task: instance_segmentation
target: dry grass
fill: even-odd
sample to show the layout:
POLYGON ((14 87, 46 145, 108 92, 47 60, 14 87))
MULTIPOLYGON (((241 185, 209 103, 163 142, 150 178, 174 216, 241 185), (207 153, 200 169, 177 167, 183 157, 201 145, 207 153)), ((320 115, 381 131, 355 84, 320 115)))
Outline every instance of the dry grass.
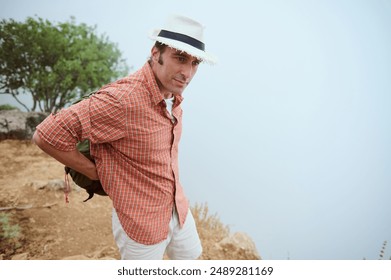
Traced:
MULTIPOLYGON (((384 241, 384 242, 381 249, 379 256, 379 260, 381 260, 385 259, 385 253, 387 245, 387 241, 384 241)), ((390 261, 391 259, 391 255, 389 259, 390 261)))
POLYGON ((191 209, 196 223, 198 232, 202 243, 203 249, 202 259, 216 259, 221 258, 216 255, 216 244, 225 238, 229 236, 230 230, 228 226, 222 224, 217 214, 210 214, 208 206, 205 202, 205 204, 196 204, 191 209))
MULTIPOLYGON (((198 232, 202 243, 203 251, 201 259, 208 260, 253 260, 260 259, 260 257, 256 251, 255 244, 250 240, 245 237, 242 239, 243 243, 237 245, 238 239, 232 239, 234 235, 231 235, 229 227, 221 222, 217 214, 210 214, 208 206, 205 202, 205 204, 197 204, 191 209, 196 223, 198 232)), ((243 234, 238 235, 243 238, 243 234)))
POLYGON ((197 204, 192 208, 192 213, 194 217, 201 240, 206 240, 214 242, 218 242, 225 238, 229 236, 230 230, 228 226, 222 224, 217 214, 210 214, 208 206, 206 203, 201 205, 197 204))

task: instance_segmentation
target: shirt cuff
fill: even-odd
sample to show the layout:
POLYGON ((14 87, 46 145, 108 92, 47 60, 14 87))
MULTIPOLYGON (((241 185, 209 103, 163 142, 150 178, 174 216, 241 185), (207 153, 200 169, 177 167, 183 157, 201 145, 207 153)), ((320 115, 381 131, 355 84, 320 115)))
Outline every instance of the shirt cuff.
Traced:
POLYGON ((72 135, 66 128, 62 121, 57 119, 56 115, 51 114, 40 124, 36 128, 37 131, 41 139, 53 146, 55 148, 62 151, 72 151, 76 149, 76 145, 77 141, 72 135))

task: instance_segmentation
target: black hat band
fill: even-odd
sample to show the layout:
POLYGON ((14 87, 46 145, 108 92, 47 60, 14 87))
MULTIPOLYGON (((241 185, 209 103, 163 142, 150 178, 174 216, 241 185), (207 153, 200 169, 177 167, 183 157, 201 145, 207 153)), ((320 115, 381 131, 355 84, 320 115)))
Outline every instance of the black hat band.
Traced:
POLYGON ((158 35, 160 37, 176 40, 190 45, 200 50, 205 51, 205 44, 202 42, 192 37, 182 34, 165 30, 161 30, 158 35))

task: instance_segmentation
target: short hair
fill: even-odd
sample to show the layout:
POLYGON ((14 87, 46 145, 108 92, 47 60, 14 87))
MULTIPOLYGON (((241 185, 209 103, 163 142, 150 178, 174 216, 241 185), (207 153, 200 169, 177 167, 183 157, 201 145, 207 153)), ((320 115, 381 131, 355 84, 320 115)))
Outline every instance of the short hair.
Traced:
POLYGON ((156 41, 154 47, 155 47, 159 50, 161 54, 165 51, 168 46, 168 45, 162 43, 158 41, 156 41))
MULTIPOLYGON (((169 45, 164 44, 160 42, 156 41, 154 45, 155 49, 156 47, 160 53, 160 55, 165 51, 168 46, 169 45)), ((163 63, 161 59, 161 56, 159 56, 159 64, 162 64, 163 63)), ((148 61, 150 63, 152 63, 152 57, 150 57, 148 61)))

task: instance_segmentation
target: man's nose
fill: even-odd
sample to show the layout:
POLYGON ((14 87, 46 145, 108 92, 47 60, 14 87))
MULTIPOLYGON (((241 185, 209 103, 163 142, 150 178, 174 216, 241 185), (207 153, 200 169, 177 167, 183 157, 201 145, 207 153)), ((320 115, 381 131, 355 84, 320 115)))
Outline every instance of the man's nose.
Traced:
POLYGON ((192 78, 195 73, 195 70, 191 64, 189 64, 185 65, 182 69, 182 73, 184 77, 185 77, 187 82, 189 82, 192 78))

